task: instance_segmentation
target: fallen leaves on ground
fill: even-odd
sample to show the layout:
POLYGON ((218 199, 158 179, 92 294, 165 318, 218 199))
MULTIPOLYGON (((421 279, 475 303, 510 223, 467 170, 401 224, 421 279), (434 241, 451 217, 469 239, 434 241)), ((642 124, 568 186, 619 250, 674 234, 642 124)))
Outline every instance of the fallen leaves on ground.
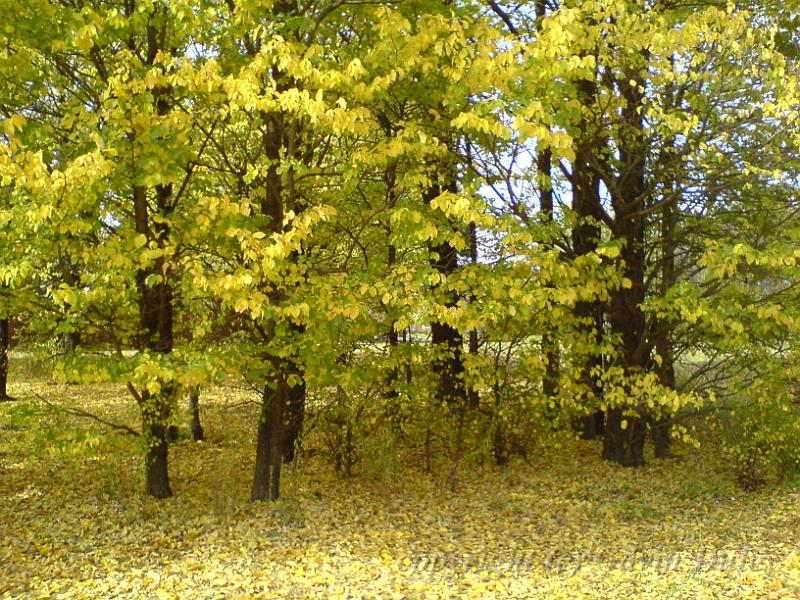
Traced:
MULTIPOLYGON (((252 505, 247 501, 253 458, 254 407, 245 391, 222 388, 208 392, 201 401, 208 442, 177 442, 170 451, 174 498, 159 502, 140 493, 141 459, 133 440, 116 433, 104 435, 101 443, 82 452, 33 452, 43 441, 32 438, 25 426, 11 424, 14 409, 39 395, 131 425, 136 423, 135 408, 121 387, 26 384, 11 390, 21 400, 0 405, 0 593, 4 598, 481 598, 800 598, 800 492, 786 485, 747 495, 736 490, 726 469, 701 451, 629 471, 600 460, 595 442, 573 442, 504 468, 468 463, 462 468, 458 493, 447 492, 446 473, 426 475, 409 459, 401 469, 367 469, 352 479, 340 480, 320 456, 305 456, 285 473, 283 500, 252 505)), ((69 417, 76 427, 94 427, 88 422, 69 417)))

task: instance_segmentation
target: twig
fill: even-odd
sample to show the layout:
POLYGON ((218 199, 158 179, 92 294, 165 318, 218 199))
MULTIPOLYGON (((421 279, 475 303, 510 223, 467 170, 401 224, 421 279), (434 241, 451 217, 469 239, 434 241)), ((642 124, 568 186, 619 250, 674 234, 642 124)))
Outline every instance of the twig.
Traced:
POLYGON ((48 405, 66 413, 75 416, 89 418, 114 429, 134 436, 138 438, 141 434, 127 425, 117 424, 106 420, 98 416, 79 409, 72 409, 63 407, 48 400, 39 394, 37 393, 33 393, 36 397, 48 405))

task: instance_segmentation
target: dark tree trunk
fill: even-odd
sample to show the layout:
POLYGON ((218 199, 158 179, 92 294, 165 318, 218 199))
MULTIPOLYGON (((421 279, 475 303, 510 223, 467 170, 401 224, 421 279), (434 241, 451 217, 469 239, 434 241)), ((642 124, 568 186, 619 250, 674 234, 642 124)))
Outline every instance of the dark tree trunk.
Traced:
MULTIPOLYGON (((139 310, 140 336, 139 347, 157 355, 168 355, 173 349, 173 294, 164 260, 159 258, 153 266, 138 270, 136 274, 139 310), (158 275, 162 277, 159 283, 150 286, 147 281, 150 275, 158 275)), ((142 391, 140 409, 144 416, 144 431, 149 448, 146 458, 146 492, 157 498, 165 498, 171 495, 168 474, 168 446, 170 433, 168 423, 173 395, 173 387, 164 385, 161 391, 154 395, 142 391)), ((150 229, 145 188, 137 187, 135 191, 135 204, 137 231, 146 235, 150 229)), ((159 208, 167 206, 172 186, 156 186, 156 197, 159 208)), ((169 229, 167 224, 159 220, 154 225, 158 242, 162 244, 168 243, 169 229)))
MULTIPOLYGON (((470 261, 474 268, 478 263, 478 242, 477 227, 475 223, 471 223, 469 227, 470 243, 470 261)), ((468 346, 468 351, 470 355, 477 357, 479 350, 479 343, 478 330, 474 328, 469 331, 468 346)), ((479 391, 470 386, 468 393, 469 407, 474 410, 480 407, 480 396, 479 391)), ((470 301, 474 303, 476 300, 475 295, 470 295, 470 301)))
POLYGON ((668 419, 663 418, 655 421, 651 430, 651 434, 653 441, 655 458, 663 459, 671 457, 671 443, 670 424, 668 419))
POLYGON ((604 307, 602 303, 598 302, 582 302, 576 303, 575 314, 583 322, 584 332, 595 346, 591 353, 585 358, 581 371, 581 382, 587 393, 587 400, 590 408, 595 408, 591 413, 584 416, 580 419, 579 428, 582 439, 593 440, 605 433, 605 418, 604 413, 596 408, 603 395, 603 389, 599 374, 603 366, 602 357, 599 353, 599 349, 603 336, 604 307))
MULTIPOLYGON (((393 362, 387 373, 384 387, 383 396, 386 403, 386 410, 390 420, 390 425, 395 436, 399 438, 403 435, 403 430, 402 423, 404 418, 401 412, 401 407, 398 401, 399 395, 398 387, 400 382, 400 370, 398 365, 393 362)), ((387 338, 389 349, 389 356, 391 361, 397 360, 397 354, 400 338, 398 333, 395 329, 395 322, 390 320, 387 338)), ((392 246, 390 250, 395 249, 392 246)))
MULTIPOLYGON (((645 259, 644 240, 645 230, 644 209, 646 205, 645 152, 643 134, 642 88, 638 72, 631 71, 619 83, 620 90, 627 103, 621 114, 626 124, 618 141, 621 169, 615 190, 611 195, 615 218, 613 233, 617 239, 624 240, 620 255, 623 266, 623 274, 630 284, 613 290, 609 320, 612 332, 622 339, 622 347, 618 357, 626 377, 636 377, 651 368, 651 343, 648 339, 646 317, 642 306, 645 299, 645 259)), ((638 466, 644 463, 643 448, 646 429, 645 414, 640 412, 638 416, 622 419, 608 419, 607 442, 616 445, 607 457, 625 466, 638 466)))
POLYGON ((285 434, 284 419, 284 414, 288 399, 288 386, 285 381, 280 381, 275 387, 265 386, 262 397, 262 405, 258 429, 256 451, 256 462, 250 497, 252 501, 277 500, 280 495, 280 482, 281 468, 285 451, 284 438, 285 434))
POLYGON ((598 410, 590 414, 582 416, 577 426, 577 429, 580 433, 583 440, 593 440, 605 434, 605 414, 601 411, 598 410))
MULTIPOLYGON (((442 321, 433 321, 430 326, 432 343, 435 354, 432 364, 432 370, 436 379, 436 387, 435 396, 439 402, 450 404, 458 404, 467 398, 464 382, 463 347, 463 337, 458 329, 442 321)), ((433 268, 445 280, 456 272, 458 265, 458 256, 457 249, 447 242, 430 245, 431 256, 430 261, 433 268)), ((424 192, 424 201, 429 203, 445 191, 456 193, 457 187, 454 173, 440 174, 448 180, 446 185, 433 185, 424 192)), ((442 300, 445 307, 450 308, 457 306, 458 298, 454 293, 449 292, 442 300)))
MULTIPOLYGON (((295 455, 301 444, 301 436, 304 420, 306 389, 306 385, 304 379, 302 379, 294 385, 288 387, 287 392, 288 396, 286 408, 284 445, 284 451, 283 458, 285 462, 289 463, 294 461, 295 455)), ((302 375, 297 367, 296 363, 292 363, 291 367, 296 376, 302 377, 302 375)))
MULTIPOLYGON (((139 313, 139 328, 138 349, 150 351, 151 355, 167 356, 172 352, 174 341, 174 303, 171 266, 163 256, 154 260, 152 264, 139 268, 136 273, 137 302, 139 313)), ((168 472, 168 453, 169 419, 174 399, 174 386, 162 384, 162 390, 153 396, 145 390, 137 396, 143 417, 143 432, 149 448, 145 462, 146 492, 159 499, 171 496, 168 472)), ((170 218, 175 209, 175 201, 172 184, 159 184, 152 187, 154 210, 148 197, 149 188, 139 185, 133 185, 133 213, 136 233, 145 236, 148 243, 154 243, 162 250, 171 243, 170 218)), ((155 25, 147 25, 147 64, 154 67, 159 53, 170 50, 164 44, 166 39, 165 30, 158 31, 155 25)), ((162 117, 167 116, 171 109, 169 88, 157 87, 152 92, 156 113, 162 117)))
MULTIPOLYGON (((545 371, 542 382, 542 388, 545 399, 554 400, 558 397, 560 372, 560 351, 557 337, 546 331, 542 337, 542 352, 545 359, 545 371)), ((552 184, 552 151, 550 147, 538 149, 536 160, 539 177, 540 201, 540 213, 544 223, 553 223, 554 199, 552 184)), ((543 19, 546 15, 547 5, 545 0, 536 0, 534 6, 537 33, 541 31, 543 19)))
MULTIPOLYGON (((305 387, 302 371, 295 355, 279 359, 266 354, 265 359, 273 364, 274 373, 264 387, 256 444, 256 461, 251 490, 251 501, 274 500, 279 499, 281 470, 284 459, 293 461, 303 422, 305 403, 305 387)), ((290 168, 284 170, 286 155, 291 159, 297 158, 302 143, 300 126, 280 112, 261 112, 262 130, 262 150, 269 163, 265 175, 254 182, 259 188, 261 217, 266 217, 265 234, 284 232, 284 218, 288 211, 300 211, 296 198, 294 171, 290 168)), ((280 91, 291 88, 294 81, 274 66, 271 73, 280 91)), ((284 303, 290 298, 290 290, 287 286, 269 291, 272 303, 276 305, 284 303)), ((269 346, 276 343, 275 323, 271 322, 261 329, 264 345, 269 346)), ((304 334, 304 325, 292 322, 289 326, 292 332, 291 343, 304 334)), ((294 9, 287 3, 279 1, 272 10, 277 14, 288 15, 294 9)), ((247 51, 255 57, 259 50, 248 42, 247 51)), ((299 255, 294 251, 287 259, 296 265, 299 255)))
POLYGON ((204 440, 204 430, 202 426, 200 415, 200 390, 199 386, 194 386, 190 388, 189 395, 189 404, 191 416, 191 421, 190 425, 192 440, 196 442, 204 440))
POLYGON ((644 444, 647 430, 645 421, 638 417, 624 417, 621 409, 610 409, 607 413, 603 452, 603 458, 616 462, 623 466, 634 467, 644 465, 644 444))
POLYGON ((168 470, 168 446, 166 426, 158 422, 153 423, 146 423, 144 429, 149 445, 145 460, 146 493, 156 498, 161 499, 172 496, 172 491, 170 486, 168 470))
MULTIPOLYGON (((662 264, 661 269, 661 296, 665 297, 676 281, 675 266, 675 231, 677 215, 676 203, 672 200, 665 202, 662 212, 661 235, 662 264)), ((672 322, 668 319, 663 319, 658 325, 655 346, 656 353, 660 360, 657 369, 661 385, 674 390, 676 383, 673 352, 671 343, 672 335, 672 322)), ((651 434, 654 446, 654 454, 656 458, 667 458, 671 456, 670 414, 663 414, 652 423, 651 434)))
MULTIPOLYGON (((471 329, 469 333, 468 346, 469 354, 477 356, 479 352, 479 344, 478 331, 475 329, 471 329)), ((478 390, 470 387, 468 391, 468 400, 469 408, 474 410, 479 408, 480 404, 480 394, 478 390)))
MULTIPOLYGON (((398 401, 399 396, 400 372, 399 366, 396 362, 398 354, 399 335, 396 329, 396 321, 391 306, 385 306, 388 321, 387 336, 389 361, 392 361, 386 377, 383 395, 387 406, 387 411, 394 434, 398 437, 402 435, 401 411, 398 401)), ((392 210, 396 205, 396 163, 391 163, 384 171, 384 183, 386 187, 386 203, 387 209, 392 210)), ((386 264, 387 274, 391 273, 397 262, 397 248, 392 242, 387 245, 387 259, 386 264)), ((393 127, 388 117, 382 120, 386 137, 393 136, 393 127)), ((386 228, 387 240, 391 239, 392 233, 391 225, 387 223, 386 228)))
POLYGON ((272 429, 273 425, 270 414, 272 390, 265 388, 262 395, 262 403, 258 423, 255 465, 250 497, 252 501, 259 501, 269 499, 270 476, 271 466, 272 429))
MULTIPOLYGON (((434 353, 431 366, 435 381, 434 395, 438 403, 449 406, 453 411, 453 415, 457 420, 454 453, 450 476, 450 486, 453 491, 457 486, 457 473, 462 451, 464 430, 466 413, 470 399, 466 389, 463 344, 463 336, 458 329, 441 320, 434 320, 430 323, 432 348, 434 353)), ((446 308, 455 308, 458 303, 458 294, 452 291, 443 290, 442 286, 458 271, 458 253, 456 248, 448 242, 438 242, 429 244, 430 264, 439 275, 439 283, 433 287, 433 293, 446 308)), ((440 180, 423 192, 423 200, 428 204, 443 193, 447 192, 455 194, 458 190, 457 177, 452 164, 439 163, 440 170, 434 175, 440 180)), ((456 231, 448 220, 447 224, 448 230, 456 231)))
POLYGON ((645 465, 644 452, 644 448, 647 430, 647 426, 645 420, 639 417, 635 417, 628 420, 628 426, 626 430, 627 436, 625 447, 625 454, 621 463, 623 466, 636 467, 645 465))
MULTIPOLYGON (((661 385, 674 390, 675 386, 675 379, 674 360, 668 338, 668 331, 661 332, 656 341, 656 352, 662 363, 656 367, 661 385)), ((654 457, 659 458, 669 458, 671 454, 671 415, 663 414, 651 421, 651 435, 654 447, 654 457)))
POLYGON ((593 417, 596 434, 600 436, 605 435, 606 430, 605 419, 605 412, 599 410, 594 413, 593 417))
POLYGON ((64 334, 64 349, 65 353, 68 353, 76 351, 80 345, 81 341, 81 337, 79 332, 68 332, 64 334))
MULTIPOLYGON (((544 396, 551 400, 557 398, 560 372, 560 355, 557 337, 546 331, 542 337, 542 350, 545 360, 545 372, 543 378, 542 385, 544 396)), ((544 148, 537 153, 537 166, 540 179, 540 211, 543 222, 552 223, 554 207, 552 184, 552 152, 550 148, 544 148)))
POLYGON ((10 321, 8 317, 0 318, 0 401, 8 400, 12 399, 8 396, 7 389, 9 362, 10 332, 10 321))
POLYGON ((432 369, 436 379, 436 391, 435 395, 438 401, 449 404, 457 403, 464 399, 465 395, 463 376, 464 372, 462 350, 463 339, 459 331, 446 323, 438 322, 431 322, 431 339, 436 354, 432 364, 432 369))
MULTIPOLYGON (((578 257, 591 253, 597 249, 601 234, 599 223, 602 212, 600 193, 600 180, 592 165, 593 147, 597 142, 588 136, 586 123, 581 123, 582 133, 577 145, 571 181, 572 186, 573 204, 576 220, 572 233, 572 243, 574 255, 578 257)), ((593 347, 583 359, 581 370, 580 379, 586 394, 586 403, 589 408, 596 408, 601 400, 603 391, 600 375, 603 365, 599 348, 603 338, 605 307, 601 300, 576 302, 574 313, 584 337, 593 347)), ((602 427, 598 428, 599 420, 595 411, 580 420, 578 425, 583 439, 594 439, 602 433, 602 427)), ((596 87, 593 81, 585 81, 580 83, 579 94, 582 102, 587 105, 591 103, 596 93, 596 87)))
POLYGON ((509 452, 508 443, 505 437, 504 427, 502 423, 497 423, 494 429, 492 438, 493 444, 493 453, 496 466, 503 466, 509 463, 509 452))
MULTIPOLYGON (((81 278, 78 266, 68 254, 60 257, 59 261, 62 272, 62 276, 64 283, 73 288, 79 287, 81 278)), ((81 341, 81 336, 79 331, 67 331, 63 337, 63 349, 66 354, 76 351, 80 345, 81 341)), ((68 308, 68 304, 64 306, 65 312, 68 308)))
POLYGON ((622 428, 622 411, 619 409, 609 409, 606 414, 605 422, 606 426, 602 456, 605 459, 619 463, 623 463, 624 453, 624 431, 622 428))
MULTIPOLYGON (((410 361, 405 361, 405 381, 406 385, 411 385, 413 381, 413 373, 412 366, 410 361)), ((405 344, 411 344, 413 341, 413 336, 410 327, 403 330, 402 342, 405 344)))
POLYGON ((501 396, 500 385, 496 383, 493 386, 493 397, 496 405, 493 407, 492 436, 493 453, 496 465, 501 466, 509 463, 510 453, 509 444, 507 439, 505 423, 501 414, 499 403, 501 396))

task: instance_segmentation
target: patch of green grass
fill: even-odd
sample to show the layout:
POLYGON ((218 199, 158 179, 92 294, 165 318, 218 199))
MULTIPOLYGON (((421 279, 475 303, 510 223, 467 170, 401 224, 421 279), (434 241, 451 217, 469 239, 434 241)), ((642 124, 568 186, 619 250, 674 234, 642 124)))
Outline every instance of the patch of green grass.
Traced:
POLYGON ((663 517, 663 513, 657 509, 645 503, 635 500, 624 500, 616 504, 615 509, 615 513, 618 519, 625 522, 650 521, 656 520, 663 517))
POLYGON ((686 480, 677 490, 675 495, 678 499, 690 501, 705 498, 719 499, 731 496, 733 492, 731 483, 724 479, 706 479, 692 478, 686 480))

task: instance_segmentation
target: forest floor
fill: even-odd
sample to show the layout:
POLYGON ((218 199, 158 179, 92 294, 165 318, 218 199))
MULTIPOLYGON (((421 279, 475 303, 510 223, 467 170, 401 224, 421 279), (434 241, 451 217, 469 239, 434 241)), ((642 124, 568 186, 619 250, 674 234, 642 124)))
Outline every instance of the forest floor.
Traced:
POLYGON ((174 498, 158 502, 141 493, 141 458, 133 438, 117 433, 103 436, 104 426, 54 413, 35 395, 135 426, 135 408, 122 387, 105 385, 67 386, 28 382, 10 387, 17 401, 0 404, 0 597, 5 598, 569 598, 758 598, 800 598, 800 484, 765 487, 749 494, 738 490, 728 469, 707 452, 685 450, 674 460, 652 461, 645 467, 629 471, 600 460, 598 443, 573 441, 502 468, 468 461, 460 470, 460 489, 454 494, 446 488, 446 466, 430 476, 415 466, 361 468, 351 479, 339 479, 322 455, 306 456, 285 470, 284 498, 276 503, 247 502, 253 459, 254 409, 244 392, 216 390, 202 398, 207 442, 180 441, 170 450, 174 498))

